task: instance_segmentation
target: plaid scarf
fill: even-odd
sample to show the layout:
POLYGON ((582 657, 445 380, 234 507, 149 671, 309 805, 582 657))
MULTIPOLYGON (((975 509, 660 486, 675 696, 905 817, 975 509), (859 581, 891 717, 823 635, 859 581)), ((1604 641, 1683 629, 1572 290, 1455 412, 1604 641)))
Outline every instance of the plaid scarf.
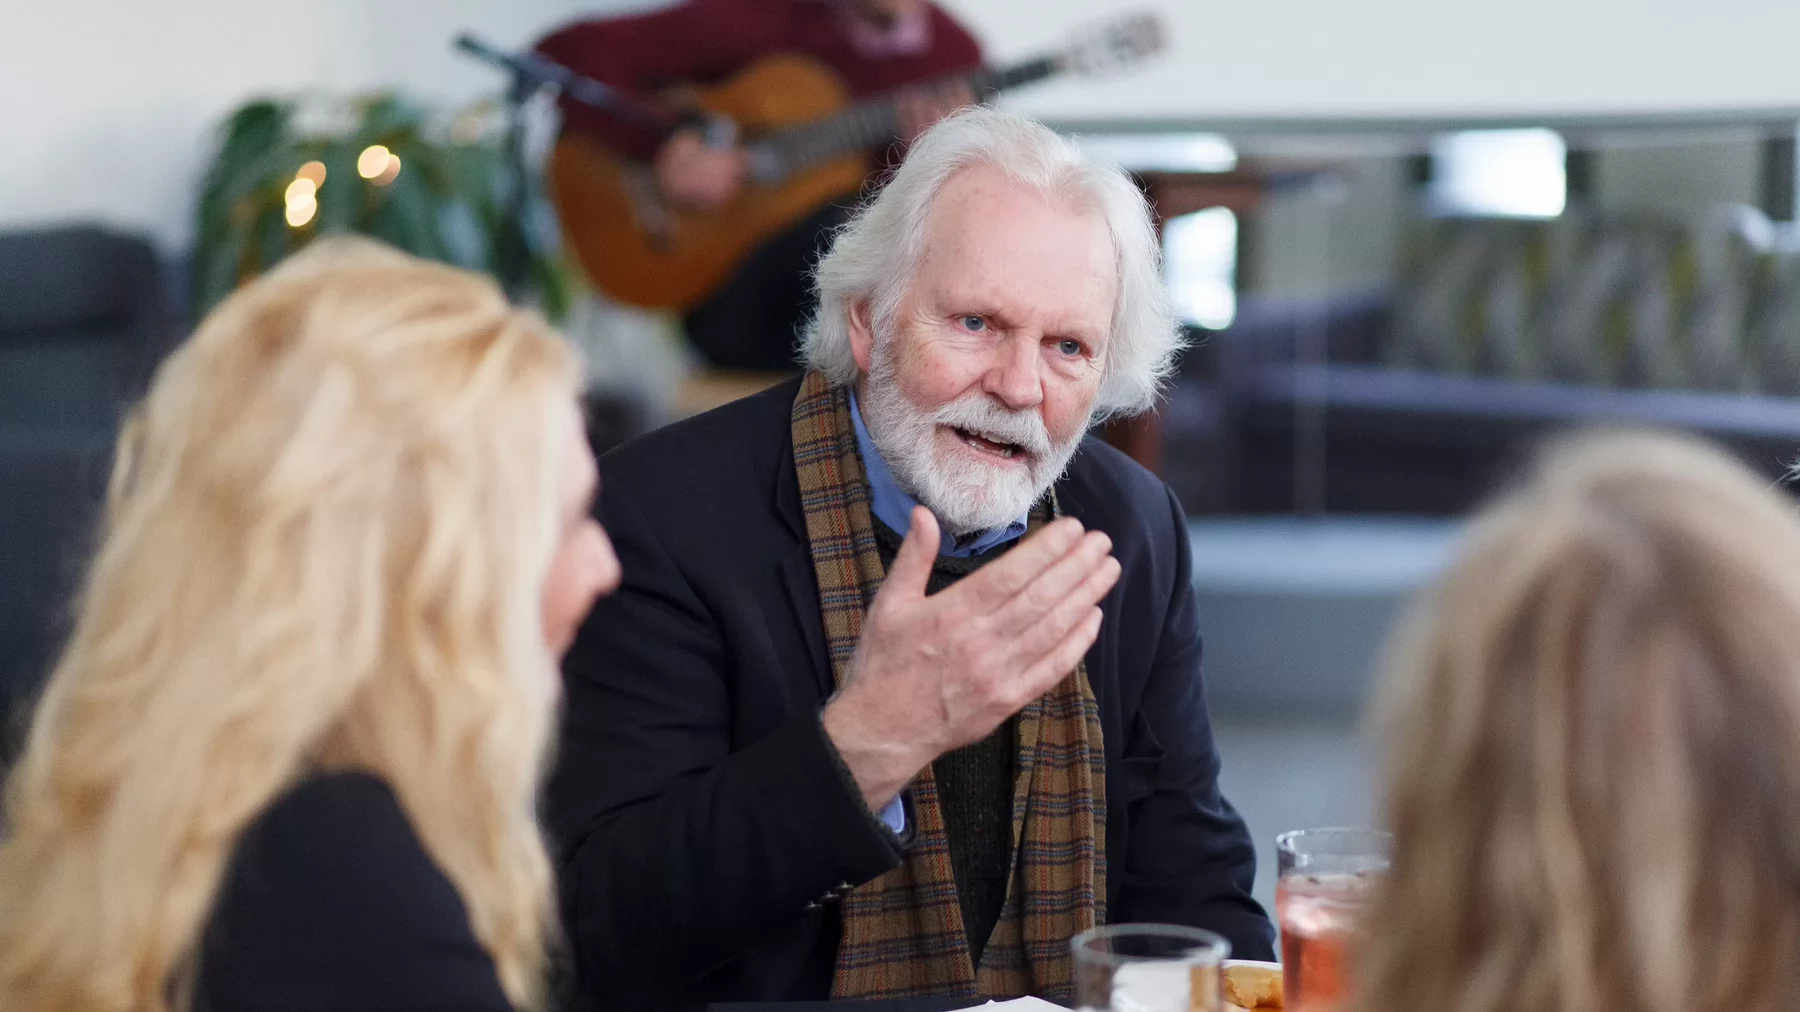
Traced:
MULTIPOLYGON (((1018 715, 1019 762, 1013 800, 1013 846, 1006 898, 979 967, 974 966, 962 919, 932 767, 925 767, 911 785, 915 840, 900 866, 845 896, 832 997, 842 999, 882 999, 927 996, 1003 999, 1030 994, 1066 1002, 1072 995, 1071 937, 1105 919, 1104 758, 1097 705, 1083 664, 1018 715)), ((847 393, 816 372, 807 373, 791 412, 794 456, 834 678, 840 688, 846 683, 865 614, 885 576, 875 538, 867 485, 850 418, 847 393)), ((1045 522, 1034 513, 1032 530, 1045 522)))

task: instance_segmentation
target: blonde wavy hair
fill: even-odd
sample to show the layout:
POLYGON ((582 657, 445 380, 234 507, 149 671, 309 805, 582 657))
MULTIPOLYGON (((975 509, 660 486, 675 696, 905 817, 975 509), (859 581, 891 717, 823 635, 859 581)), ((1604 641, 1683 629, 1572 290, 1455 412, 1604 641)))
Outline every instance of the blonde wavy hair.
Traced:
POLYGON ((1479 516, 1460 559, 1400 634, 1381 708, 1389 744, 1387 814, 1397 846, 1360 963, 1359 1008, 1371 1012, 1785 1012, 1800 1008, 1800 518, 1771 484, 1706 444, 1676 437, 1610 434, 1578 438, 1551 449, 1522 486, 1479 516))
POLYGON ((292 782, 316 769, 365 769, 389 783, 428 852, 456 887, 507 994, 520 1007, 539 1002, 545 946, 552 924, 552 875, 535 814, 535 793, 551 728, 556 665, 542 633, 541 596, 559 530, 558 504, 578 370, 570 347, 535 316, 512 309, 494 284, 470 272, 416 260, 370 242, 324 241, 228 298, 164 364, 119 439, 102 532, 81 593, 72 635, 52 673, 6 795, 9 835, 0 846, 0 1009, 162 1010, 186 1005, 198 939, 240 831, 292 782))

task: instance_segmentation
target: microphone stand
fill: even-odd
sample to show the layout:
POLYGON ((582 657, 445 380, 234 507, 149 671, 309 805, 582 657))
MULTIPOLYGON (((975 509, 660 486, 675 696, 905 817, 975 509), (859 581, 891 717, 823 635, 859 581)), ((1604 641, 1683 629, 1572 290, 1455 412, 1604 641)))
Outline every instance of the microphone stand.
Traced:
POLYGON ((531 184, 525 156, 525 104, 546 87, 557 90, 563 97, 609 113, 636 126, 665 131, 672 126, 669 116, 608 85, 570 69, 533 52, 507 52, 487 44, 464 32, 453 41, 456 49, 507 72, 511 81, 506 93, 506 125, 501 149, 508 175, 500 208, 503 225, 496 242, 496 273, 503 289, 516 302, 529 279, 531 256, 526 215, 530 202, 531 184))
POLYGON ((636 126, 665 130, 674 125, 670 117, 660 110, 606 84, 531 51, 506 52, 483 42, 464 32, 453 42, 456 49, 513 74, 513 93, 528 98, 542 88, 552 87, 569 99, 609 113, 636 126))

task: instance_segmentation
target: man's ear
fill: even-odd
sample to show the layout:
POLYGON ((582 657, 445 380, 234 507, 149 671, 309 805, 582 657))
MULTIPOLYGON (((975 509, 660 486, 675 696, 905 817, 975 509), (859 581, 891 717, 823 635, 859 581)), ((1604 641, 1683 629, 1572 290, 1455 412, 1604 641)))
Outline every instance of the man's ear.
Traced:
POLYGON ((867 300, 861 300, 847 307, 847 325, 849 341, 853 356, 861 373, 865 375, 871 371, 875 337, 872 324, 870 307, 867 300))

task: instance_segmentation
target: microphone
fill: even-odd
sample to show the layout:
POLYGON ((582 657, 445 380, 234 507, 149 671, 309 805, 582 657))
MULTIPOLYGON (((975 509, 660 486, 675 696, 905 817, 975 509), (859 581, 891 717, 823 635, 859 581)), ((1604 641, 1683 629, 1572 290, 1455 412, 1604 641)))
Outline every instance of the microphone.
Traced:
POLYGON ((511 72, 514 77, 516 93, 522 94, 543 86, 555 87, 564 95, 577 102, 618 115, 640 125, 665 130, 670 124, 667 116, 614 88, 531 51, 507 52, 488 44, 465 32, 454 39, 455 48, 492 65, 511 72))

